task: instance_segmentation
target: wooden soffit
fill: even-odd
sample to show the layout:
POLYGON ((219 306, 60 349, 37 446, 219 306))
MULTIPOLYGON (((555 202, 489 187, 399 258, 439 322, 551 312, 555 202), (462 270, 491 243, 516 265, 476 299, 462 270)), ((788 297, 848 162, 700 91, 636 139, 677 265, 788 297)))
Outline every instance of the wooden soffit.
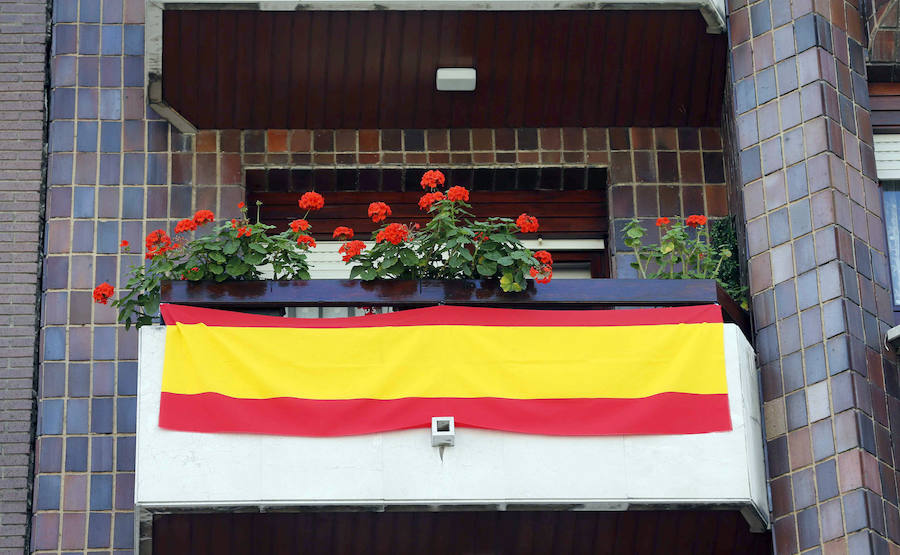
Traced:
POLYGON ((195 128, 219 129, 312 128, 394 128, 610 126, 719 126, 722 105, 727 47, 725 35, 707 33, 707 24, 697 10, 608 11, 277 11, 169 9, 162 12, 161 77, 151 74, 150 95, 164 113, 168 108, 195 128), (475 92, 437 92, 434 75, 438 67, 474 67, 478 72, 475 92))

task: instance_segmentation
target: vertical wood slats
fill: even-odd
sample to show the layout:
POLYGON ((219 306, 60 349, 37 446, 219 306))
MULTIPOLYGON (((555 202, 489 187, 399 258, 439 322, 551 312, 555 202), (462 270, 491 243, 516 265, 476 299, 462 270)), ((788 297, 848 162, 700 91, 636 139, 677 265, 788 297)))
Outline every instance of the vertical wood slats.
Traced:
POLYGON ((163 29, 164 99, 199 128, 408 128, 582 126, 718 126, 725 78, 726 37, 706 34, 704 21, 697 11, 461 11, 343 11, 270 12, 199 10, 166 10, 163 29), (435 72, 438 67, 475 67, 478 71, 476 92, 436 92, 435 72))
POLYGON ((157 554, 190 553, 197 555, 241 555, 249 553, 286 554, 300 553, 375 554, 431 554, 482 553, 587 554, 626 553, 635 555, 740 553, 771 554, 771 533, 753 534, 736 511, 708 511, 569 512, 565 511, 454 512, 348 512, 167 514, 154 516, 153 552, 157 554))

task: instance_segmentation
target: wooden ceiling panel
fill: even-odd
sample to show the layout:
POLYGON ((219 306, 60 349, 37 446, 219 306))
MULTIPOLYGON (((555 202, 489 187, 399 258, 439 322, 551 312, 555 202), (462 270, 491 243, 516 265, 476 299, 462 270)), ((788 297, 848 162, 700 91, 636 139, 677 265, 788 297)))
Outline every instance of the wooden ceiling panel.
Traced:
POLYGON ((697 11, 550 11, 496 12, 413 11, 277 12, 202 10, 166 10, 163 18, 163 99, 199 128, 390 128, 620 126, 719 126, 725 75, 726 44, 724 35, 707 35, 702 17, 697 11), (435 75, 437 67, 476 67, 478 74, 475 92, 436 92, 435 75))

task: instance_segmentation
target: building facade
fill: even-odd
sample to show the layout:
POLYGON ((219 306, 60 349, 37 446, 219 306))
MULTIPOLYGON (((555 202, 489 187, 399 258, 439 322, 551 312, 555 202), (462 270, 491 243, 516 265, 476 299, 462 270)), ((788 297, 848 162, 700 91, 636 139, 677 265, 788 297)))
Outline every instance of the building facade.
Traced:
MULTIPOLYGON (((0 4, 0 118, 0 190, 6 201, 0 211, 12 232, 0 239, 3 283, 3 434, 0 438, 0 547, 14 553, 126 553, 139 548, 134 501, 138 389, 138 334, 117 324, 114 308, 92 303, 92 289, 103 280, 122 288, 128 267, 141 262, 144 235, 208 208, 221 220, 237 216, 239 202, 310 190, 375 198, 379 192, 408 192, 406 173, 439 167, 458 183, 486 193, 599 191, 606 203, 597 214, 564 213, 557 236, 606 240, 591 277, 634 278, 621 230, 634 217, 651 227, 657 217, 696 214, 733 219, 751 309, 761 391, 772 527, 752 542, 776 553, 891 553, 900 551, 897 444, 893 432, 900 429, 900 380, 894 355, 885 347, 885 333, 895 322, 886 220, 873 136, 895 130, 889 111, 897 71, 897 2, 774 0, 639 9, 587 10, 577 5, 522 11, 515 6, 431 5, 329 5, 197 5, 135 0, 59 0, 0 4), (472 98, 434 91, 434 69, 454 66, 477 67, 478 83, 472 98), (120 251, 123 239, 138 247, 133 255, 120 251)), ((729 552, 736 543, 716 543, 701 523, 679 536, 663 521, 646 523, 623 511, 598 537, 621 551, 664 552, 665 544, 621 543, 649 526, 703 552, 729 552)), ((746 522, 723 521, 712 526, 722 538, 745 533, 746 522)))

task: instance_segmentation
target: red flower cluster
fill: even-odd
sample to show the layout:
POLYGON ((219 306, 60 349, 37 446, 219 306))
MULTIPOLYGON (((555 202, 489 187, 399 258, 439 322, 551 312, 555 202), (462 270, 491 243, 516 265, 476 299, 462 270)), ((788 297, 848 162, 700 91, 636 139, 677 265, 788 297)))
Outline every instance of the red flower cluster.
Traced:
POLYGON ((314 192, 308 192, 303 194, 298 202, 300 208, 305 210, 314 211, 321 209, 324 205, 324 198, 321 194, 314 192))
POLYGON ((314 238, 308 235, 302 235, 298 237, 297 242, 298 245, 306 245, 310 248, 316 248, 316 243, 314 238))
POLYGON ((539 224, 537 218, 530 216, 523 212, 516 220, 516 224, 520 231, 524 233, 536 232, 539 228, 539 224))
POLYGON ((423 189, 427 189, 429 188, 434 189, 445 183, 445 177, 442 172, 435 170, 428 170, 423 176, 420 183, 423 189))
POLYGON ((552 266, 553 262, 551 254, 548 251, 542 250, 534 253, 534 256, 541 264, 540 268, 532 267, 530 270, 530 275, 536 279, 537 283, 545 284, 550 282, 552 278, 552 266))
POLYGON ((197 229, 198 225, 193 219, 187 218, 189 219, 184 219, 178 222, 175 227, 175 233, 177 234, 192 231, 197 229))
POLYGON ((382 230, 377 233, 376 238, 376 243, 380 243, 385 240, 395 245, 402 243, 408 236, 409 232, 408 228, 404 225, 396 223, 392 223, 382 230))
POLYGON ((239 238, 243 236, 247 236, 247 237, 251 236, 252 232, 252 228, 246 226, 242 226, 238 229, 237 234, 237 238, 239 238))
POLYGON ((445 198, 443 193, 439 191, 433 192, 426 193, 422 196, 418 202, 419 208, 423 210, 430 210, 433 203, 444 199, 445 198))
POLYGON ((670 219, 667 217, 661 217, 656 220, 656 227, 660 227, 671 224, 670 223, 670 219))
POLYGON ((308 221, 304 219, 298 219, 290 222, 290 226, 293 232, 298 233, 301 231, 305 231, 309 229, 310 225, 308 221))
POLYGON ((129 241, 125 240, 122 240, 119 246, 122 248, 128 248, 130 245, 129 241))
POLYGON ((346 243, 339 248, 339 253, 343 254, 342 260, 345 262, 349 262, 353 258, 362 252, 366 247, 364 242, 358 240, 354 240, 346 243))
POLYGON ((392 214, 391 208, 385 202, 372 202, 368 208, 368 215, 374 223, 376 223, 383 221, 392 214))
POLYGON ((487 240, 488 238, 489 237, 482 232, 479 232, 474 235, 473 240, 476 242, 480 243, 487 240))
POLYGON ((171 239, 165 231, 161 229, 158 229, 147 235, 145 243, 147 251, 145 258, 149 259, 179 247, 177 243, 172 246, 171 239))
POLYGON ((245 203, 242 201, 240 202, 239 202, 237 206, 239 209, 243 209, 245 207, 245 203))
POLYGON ((695 228, 701 226, 706 225, 707 221, 707 217, 703 215, 691 215, 687 217, 685 223, 690 227, 695 228))
POLYGON ((96 303, 107 305, 109 298, 113 297, 114 291, 114 287, 107 282, 103 282, 94 289, 93 294, 93 298, 96 303))
POLYGON ((333 234, 333 239, 351 239, 354 235, 353 229, 345 226, 339 226, 334 229, 333 234))
POLYGON ((469 198, 469 191, 461 186, 454 186, 447 190, 447 198, 452 201, 463 201, 468 202, 469 198))
POLYGON ((198 210, 193 217, 194 222, 197 226, 201 226, 208 222, 212 222, 215 220, 214 213, 209 210, 198 210))

